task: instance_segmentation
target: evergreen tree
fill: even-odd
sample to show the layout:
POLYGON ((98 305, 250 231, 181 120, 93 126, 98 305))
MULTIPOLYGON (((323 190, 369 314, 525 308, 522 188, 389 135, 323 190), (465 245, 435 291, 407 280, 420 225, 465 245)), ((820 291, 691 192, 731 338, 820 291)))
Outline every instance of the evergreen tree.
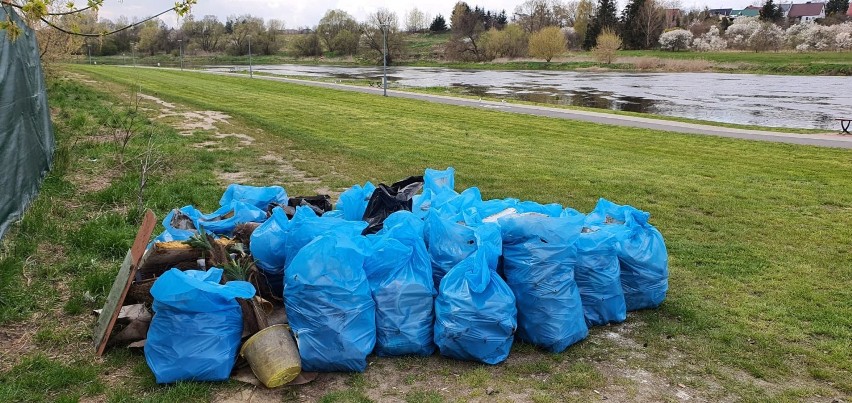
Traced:
POLYGON ((828 0, 825 7, 825 12, 828 17, 835 14, 844 15, 848 11, 849 7, 849 0, 828 0))
POLYGON ((773 22, 780 20, 784 16, 780 6, 776 5, 773 0, 767 0, 759 12, 760 16, 760 20, 764 21, 773 22))
POLYGON ((622 30, 621 36, 623 39, 623 45, 628 49, 642 49, 645 44, 645 35, 641 29, 640 14, 645 0, 630 0, 622 12, 621 18, 622 30))
POLYGON ((448 30, 446 22, 444 18, 440 13, 434 19, 431 24, 429 30, 432 32, 444 32, 448 30))
POLYGON ((496 15, 494 25, 497 29, 503 29, 508 23, 508 17, 506 11, 507 10, 503 10, 498 14, 496 15))
POLYGON ((616 5, 614 0, 599 0, 596 12, 586 33, 583 48, 587 50, 593 48, 596 44, 597 37, 606 27, 614 31, 615 31, 618 25, 618 19, 616 15, 616 5))

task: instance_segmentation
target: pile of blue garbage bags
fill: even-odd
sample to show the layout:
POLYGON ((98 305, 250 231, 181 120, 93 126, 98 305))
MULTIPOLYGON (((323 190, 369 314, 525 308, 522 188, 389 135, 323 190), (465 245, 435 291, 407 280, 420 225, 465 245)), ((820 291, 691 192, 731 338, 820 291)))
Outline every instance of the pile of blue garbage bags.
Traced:
MULTIPOLYGON (((282 299, 301 357, 303 370, 321 372, 363 372, 367 367, 367 356, 441 355, 455 359, 497 364, 506 360, 516 338, 556 354, 587 337, 590 327, 624 322, 628 312, 658 307, 665 298, 668 286, 668 256, 662 234, 649 222, 650 213, 602 199, 588 215, 557 204, 543 204, 511 198, 484 200, 476 186, 458 192, 453 168, 442 170, 427 169, 422 177, 413 177, 392 185, 356 185, 343 192, 331 211, 323 211, 304 203, 294 206, 284 188, 230 185, 220 201, 221 209, 205 215, 190 205, 173 211, 164 220, 165 231, 153 242, 186 240, 200 228, 216 236, 231 236, 237 223, 260 223, 251 235, 249 248, 259 270, 282 299)), ((226 380, 239 348, 242 324, 236 298, 250 298, 256 293, 252 285, 238 280, 220 284, 222 270, 190 271, 171 270, 157 280, 152 290, 155 312, 145 351, 147 361, 161 384, 182 380, 226 380)))

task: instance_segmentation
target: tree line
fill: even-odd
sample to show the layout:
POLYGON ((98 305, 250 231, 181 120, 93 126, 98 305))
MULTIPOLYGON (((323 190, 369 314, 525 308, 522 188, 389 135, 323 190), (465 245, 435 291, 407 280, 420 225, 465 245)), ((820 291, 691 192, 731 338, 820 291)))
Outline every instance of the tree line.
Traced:
MULTIPOLYGON (((141 54, 177 53, 181 50, 191 55, 224 53, 237 56, 248 54, 249 43, 254 54, 268 55, 286 52, 298 57, 350 56, 381 61, 386 39, 389 63, 406 56, 406 34, 422 33, 445 34, 447 39, 438 56, 448 60, 475 61, 532 56, 549 60, 569 49, 594 49, 602 33, 618 36, 618 47, 625 49, 644 49, 659 48, 661 36, 667 31, 680 29, 690 31, 694 39, 708 34, 714 26, 722 34, 733 22, 711 14, 707 9, 681 12, 664 0, 630 0, 620 12, 614 0, 526 0, 509 13, 505 10, 491 10, 459 1, 448 14, 432 16, 414 7, 401 18, 394 12, 381 7, 360 21, 341 9, 328 10, 315 26, 286 30, 283 20, 266 20, 251 15, 231 16, 222 21, 211 15, 200 17, 187 15, 179 26, 172 28, 155 19, 114 34, 89 41, 84 49, 96 55, 119 55, 135 51, 141 54)), ((80 13, 73 22, 82 32, 107 32, 133 23, 126 18, 97 20, 97 13, 80 13)), ((782 24, 779 7, 771 0, 767 0, 761 11, 761 20, 782 24)), ((831 0, 829 11, 838 22, 844 18, 839 10, 847 8, 850 0, 831 0)), ((672 34, 662 38, 669 44, 672 34)))

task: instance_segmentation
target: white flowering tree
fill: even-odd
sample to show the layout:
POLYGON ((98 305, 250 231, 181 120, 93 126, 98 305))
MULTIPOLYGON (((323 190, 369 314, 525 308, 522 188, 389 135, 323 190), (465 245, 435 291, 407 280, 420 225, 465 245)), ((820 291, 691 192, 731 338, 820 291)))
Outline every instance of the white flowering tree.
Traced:
POLYGON ((746 50, 749 46, 749 40, 755 32, 759 29, 761 25, 757 17, 738 17, 731 26, 728 27, 725 33, 725 37, 728 47, 735 49, 746 50))
POLYGON ((712 26, 708 32, 693 40, 693 49, 699 51, 706 52, 723 50, 727 48, 727 41, 721 37, 720 31, 717 26, 712 26))
POLYGON ((659 39, 659 43, 662 50, 673 51, 688 50, 693 40, 693 35, 690 31, 682 29, 675 29, 662 34, 659 39))
POLYGON ((750 50, 759 51, 768 51, 770 50, 777 51, 783 47, 785 40, 785 31, 773 23, 769 22, 763 22, 751 35, 748 40, 748 46, 750 50))
POLYGON ((816 51, 839 50, 852 50, 852 22, 847 22, 830 26, 824 26, 812 23, 794 25, 787 29, 786 34, 786 42, 788 46, 799 51, 816 51))

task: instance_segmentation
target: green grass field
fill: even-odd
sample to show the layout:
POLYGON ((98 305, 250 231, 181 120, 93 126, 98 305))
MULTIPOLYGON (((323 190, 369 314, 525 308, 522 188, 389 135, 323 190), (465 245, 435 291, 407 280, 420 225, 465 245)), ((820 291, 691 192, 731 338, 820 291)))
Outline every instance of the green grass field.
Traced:
POLYGON ((377 401, 391 399, 415 402, 483 400, 552 402, 608 399, 616 401, 684 399, 682 394, 701 400, 783 401, 848 399, 852 394, 852 253, 852 184, 850 151, 677 134, 509 114, 257 80, 157 70, 75 66, 67 79, 52 79, 49 92, 60 147, 55 168, 25 219, 6 237, 0 257, 0 401, 74 400, 159 401, 224 399, 247 390, 238 383, 156 386, 143 358, 119 348, 96 360, 91 353, 91 309, 100 307, 138 224, 138 170, 134 159, 145 148, 145 135, 132 141, 123 167, 103 127, 113 113, 109 107, 136 87, 165 102, 144 101, 147 116, 169 115, 144 123, 140 131, 151 134, 164 161, 145 192, 144 202, 161 217, 172 208, 191 203, 211 211, 227 183, 282 184, 292 194, 342 190, 355 182, 396 180, 432 167, 455 166, 458 187, 478 186, 486 198, 511 197, 564 204, 588 212, 600 196, 652 212, 652 221, 666 237, 671 263, 670 294, 661 309, 631 314, 625 324, 593 329, 589 338, 561 354, 547 354, 518 342, 508 362, 494 367, 434 358, 371 359, 367 373, 326 375, 310 385, 263 395, 268 400, 377 401), (217 122, 214 129, 185 126, 186 112, 220 111, 230 116, 217 122))

